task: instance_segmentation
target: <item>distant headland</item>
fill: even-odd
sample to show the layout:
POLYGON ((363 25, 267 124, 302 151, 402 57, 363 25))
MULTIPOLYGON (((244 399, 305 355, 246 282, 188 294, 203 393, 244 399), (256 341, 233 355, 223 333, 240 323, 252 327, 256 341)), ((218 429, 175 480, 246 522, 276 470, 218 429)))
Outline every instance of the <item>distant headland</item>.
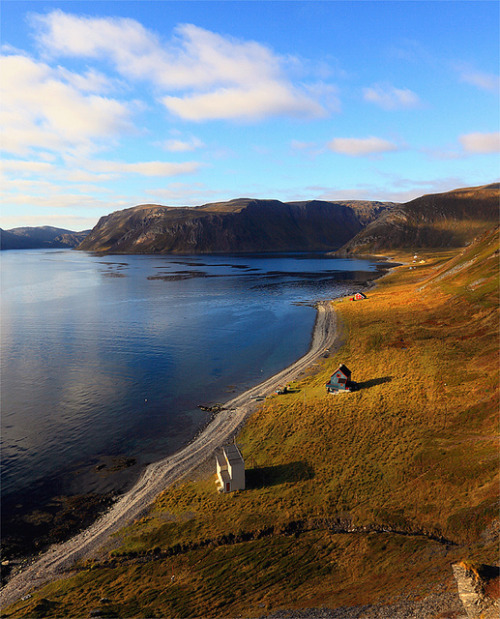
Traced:
POLYGON ((243 198, 191 207, 179 207, 145 204, 114 212, 101 218, 91 231, 76 232, 47 226, 35 228, 18 228, 0 231, 2 249, 18 249, 63 247, 102 253, 123 254, 197 254, 257 252, 308 251, 336 252, 340 256, 381 253, 394 249, 414 250, 428 248, 461 247, 497 222, 500 196, 500 183, 494 183, 478 187, 458 189, 443 193, 425 195, 406 203, 375 201, 325 201, 315 200, 296 202, 243 198))

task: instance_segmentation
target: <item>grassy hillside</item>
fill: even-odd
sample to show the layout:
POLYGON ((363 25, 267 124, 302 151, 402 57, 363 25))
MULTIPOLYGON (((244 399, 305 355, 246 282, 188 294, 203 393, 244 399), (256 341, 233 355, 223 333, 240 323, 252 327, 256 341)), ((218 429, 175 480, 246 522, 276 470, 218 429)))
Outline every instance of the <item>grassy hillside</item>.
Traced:
POLYGON ((138 617, 211 617, 258 616, 281 608, 336 607, 392 601, 410 590, 420 598, 432 592, 455 591, 450 564, 462 559, 491 564, 498 559, 498 228, 459 252, 431 253, 418 257, 426 262, 398 267, 378 284, 365 301, 338 300, 334 303, 346 334, 346 345, 301 376, 292 393, 268 398, 237 438, 246 461, 248 490, 223 496, 215 491, 214 467, 164 492, 145 516, 120 533, 100 559, 83 565, 71 578, 50 584, 30 598, 6 610, 5 617, 84 617, 97 608, 103 616, 138 617), (327 396, 324 384, 340 361, 348 365, 361 388, 357 393, 327 396))

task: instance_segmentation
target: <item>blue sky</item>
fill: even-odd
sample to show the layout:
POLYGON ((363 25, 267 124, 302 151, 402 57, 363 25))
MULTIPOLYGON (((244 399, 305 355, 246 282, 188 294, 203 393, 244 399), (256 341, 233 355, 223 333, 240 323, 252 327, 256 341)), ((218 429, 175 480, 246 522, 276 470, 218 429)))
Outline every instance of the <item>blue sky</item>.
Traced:
POLYGON ((495 182, 499 175, 499 6, 496 1, 332 2, 212 2, 206 1, 27 2, 3 0, 2 9, 2 199, 1 226, 50 225, 77 230, 92 227, 102 215, 142 203, 193 205, 239 197, 273 198, 282 200, 335 199, 409 200, 422 194, 495 182))

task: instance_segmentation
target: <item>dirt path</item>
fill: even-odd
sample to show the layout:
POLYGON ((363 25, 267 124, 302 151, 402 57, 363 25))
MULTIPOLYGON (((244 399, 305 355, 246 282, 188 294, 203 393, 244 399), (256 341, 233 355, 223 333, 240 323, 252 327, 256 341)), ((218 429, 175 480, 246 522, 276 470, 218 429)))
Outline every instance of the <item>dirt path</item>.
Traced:
POLYGON ((89 528, 66 542, 51 547, 39 559, 12 578, 0 592, 0 605, 5 607, 46 582, 62 576, 77 561, 91 556, 114 533, 126 525, 143 512, 166 487, 184 477, 194 468, 202 463, 218 448, 228 441, 248 416, 260 405, 256 399, 271 394, 278 385, 290 382, 322 355, 326 349, 332 349, 340 344, 335 315, 331 302, 323 302, 317 305, 317 317, 309 352, 289 367, 226 403, 225 407, 196 439, 182 450, 147 467, 136 484, 114 504, 110 510, 102 516, 89 528))

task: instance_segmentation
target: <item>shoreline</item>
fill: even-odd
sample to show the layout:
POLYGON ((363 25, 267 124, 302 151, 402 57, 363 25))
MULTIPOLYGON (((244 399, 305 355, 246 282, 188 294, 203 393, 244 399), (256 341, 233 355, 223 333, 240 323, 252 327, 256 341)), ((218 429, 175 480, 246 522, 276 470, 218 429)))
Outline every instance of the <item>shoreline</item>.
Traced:
POLYGON ((179 451, 146 467, 137 482, 88 528, 65 542, 52 546, 31 564, 10 578, 0 592, 0 599, 2 606, 11 604, 34 588, 38 588, 49 581, 64 577, 73 564, 94 554, 114 533, 144 512, 167 487, 182 479, 209 459, 217 449, 233 437, 240 429, 250 414, 256 410, 263 399, 272 393, 279 384, 291 381, 321 357, 327 349, 339 348, 340 340, 337 325, 337 319, 331 301, 323 301, 316 304, 317 312, 308 352, 288 367, 225 403, 222 410, 215 417, 189 444, 179 451))

